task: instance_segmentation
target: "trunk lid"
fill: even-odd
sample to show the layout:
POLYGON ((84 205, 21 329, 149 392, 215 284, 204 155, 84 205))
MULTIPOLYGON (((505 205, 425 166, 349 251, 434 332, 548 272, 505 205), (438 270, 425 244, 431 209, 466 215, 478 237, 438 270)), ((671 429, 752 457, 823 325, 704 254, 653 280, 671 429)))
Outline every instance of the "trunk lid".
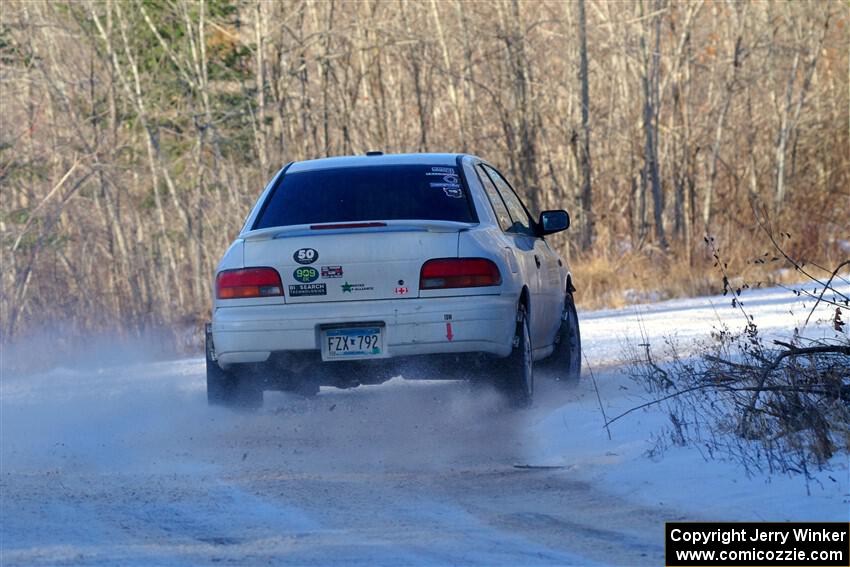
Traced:
POLYGON ((457 257, 459 232, 470 228, 474 224, 450 221, 381 221, 356 225, 304 225, 255 231, 244 236, 244 266, 269 266, 278 270, 283 284, 286 303, 302 303, 419 298, 420 267, 427 259, 457 257))

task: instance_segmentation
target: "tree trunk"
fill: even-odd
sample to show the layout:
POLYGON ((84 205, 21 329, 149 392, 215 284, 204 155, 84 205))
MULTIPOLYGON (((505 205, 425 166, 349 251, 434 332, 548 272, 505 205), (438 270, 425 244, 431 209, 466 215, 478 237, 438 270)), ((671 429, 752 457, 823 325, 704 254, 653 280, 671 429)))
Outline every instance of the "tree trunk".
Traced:
POLYGON ((582 131, 582 150, 580 154, 581 160, 582 182, 581 199, 582 212, 581 245, 582 249, 586 251, 592 246, 594 235, 594 224, 592 200, 590 141, 589 108, 589 86, 587 45, 585 0, 578 0, 579 24, 580 59, 581 109, 582 131))

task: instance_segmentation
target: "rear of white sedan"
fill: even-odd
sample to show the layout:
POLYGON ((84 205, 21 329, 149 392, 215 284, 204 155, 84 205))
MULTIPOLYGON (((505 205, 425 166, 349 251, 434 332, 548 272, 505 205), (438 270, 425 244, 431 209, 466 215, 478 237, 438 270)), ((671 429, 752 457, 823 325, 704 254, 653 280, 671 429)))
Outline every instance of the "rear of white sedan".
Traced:
MULTIPOLYGON (((279 389, 313 395, 321 385, 344 387, 382 382, 410 361, 405 376, 426 367, 433 377, 469 377, 446 371, 450 368, 480 368, 482 374, 492 375, 492 360, 501 360, 498 384, 520 405, 530 402, 532 388, 530 330, 526 316, 529 291, 513 254, 503 246, 482 192, 471 189, 468 180, 474 169, 467 156, 432 154, 344 157, 292 163, 279 172, 269 184, 217 268, 213 317, 206 336, 208 399, 211 404, 258 406, 264 389, 279 389)), ((556 337, 558 324, 553 323, 550 335, 556 337)))

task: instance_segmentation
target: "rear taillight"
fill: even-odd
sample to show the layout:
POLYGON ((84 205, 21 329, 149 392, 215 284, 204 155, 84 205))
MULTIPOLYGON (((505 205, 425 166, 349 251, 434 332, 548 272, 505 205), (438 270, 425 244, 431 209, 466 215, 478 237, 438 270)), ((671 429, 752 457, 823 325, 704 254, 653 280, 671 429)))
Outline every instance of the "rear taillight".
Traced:
POLYGON ((499 269, 494 262, 483 258, 449 258, 447 259, 433 259, 426 262, 422 267, 420 275, 420 290, 492 286, 501 285, 501 277, 499 269))
POLYGON ((216 280, 216 295, 218 299, 224 299, 247 298, 277 296, 283 295, 283 290, 279 274, 274 268, 249 268, 223 271, 218 273, 216 280))

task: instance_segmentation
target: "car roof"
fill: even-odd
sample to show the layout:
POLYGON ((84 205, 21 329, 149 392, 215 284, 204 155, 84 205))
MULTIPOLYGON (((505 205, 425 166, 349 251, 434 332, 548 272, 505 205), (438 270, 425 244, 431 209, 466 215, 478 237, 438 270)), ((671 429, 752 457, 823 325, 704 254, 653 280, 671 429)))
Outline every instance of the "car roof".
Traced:
POLYGON ((341 156, 294 162, 287 168, 287 173, 291 173, 323 169, 388 165, 419 165, 456 166, 458 157, 465 154, 449 153, 410 153, 404 154, 362 155, 358 156, 341 156))

